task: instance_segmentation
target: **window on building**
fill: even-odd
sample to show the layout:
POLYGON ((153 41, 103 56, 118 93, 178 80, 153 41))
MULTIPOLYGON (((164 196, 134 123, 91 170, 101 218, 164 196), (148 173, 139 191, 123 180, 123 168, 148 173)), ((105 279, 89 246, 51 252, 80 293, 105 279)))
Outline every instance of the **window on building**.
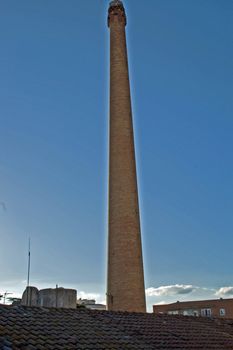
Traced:
POLYGON ((199 316, 198 310, 191 309, 187 309, 183 311, 183 315, 186 316, 199 316))
POLYGON ((225 316, 226 313, 224 308, 220 308, 219 312, 220 316, 225 316))
POLYGON ((210 308, 204 308, 206 309, 201 309, 201 316, 210 317, 211 317, 211 313, 212 313, 210 308))
POLYGON ((178 315, 179 313, 179 311, 178 310, 174 310, 172 311, 168 311, 168 314, 171 315, 178 315))

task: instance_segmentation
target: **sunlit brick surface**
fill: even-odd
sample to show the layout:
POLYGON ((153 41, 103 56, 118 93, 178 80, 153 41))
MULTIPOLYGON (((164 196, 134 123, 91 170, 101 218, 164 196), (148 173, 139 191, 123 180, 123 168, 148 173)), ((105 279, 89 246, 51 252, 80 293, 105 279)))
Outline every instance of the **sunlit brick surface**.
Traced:
POLYGON ((146 310, 141 240, 137 183, 133 130, 130 92, 126 44, 125 29, 126 19, 123 6, 114 6, 109 8, 109 17, 108 22, 110 30, 110 154, 109 177, 109 236, 108 259, 108 275, 107 304, 108 310, 123 311, 132 311, 143 312, 146 310))

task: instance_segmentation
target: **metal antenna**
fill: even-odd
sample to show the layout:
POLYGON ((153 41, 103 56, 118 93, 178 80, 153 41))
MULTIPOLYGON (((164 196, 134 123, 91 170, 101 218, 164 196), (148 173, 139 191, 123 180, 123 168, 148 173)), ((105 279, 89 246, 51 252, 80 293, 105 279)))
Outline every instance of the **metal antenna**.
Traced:
POLYGON ((7 295, 13 294, 14 293, 10 293, 6 291, 4 294, 4 299, 3 297, 4 303, 5 304, 6 303, 6 299, 7 295))
POLYGON ((29 236, 28 245, 28 267, 27 282, 27 286, 26 291, 27 289, 26 301, 26 305, 29 306, 30 306, 31 302, 29 304, 29 290, 28 286, 29 288, 30 278, 30 238, 29 236))
POLYGON ((29 287, 30 279, 30 257, 31 259, 30 254, 30 236, 29 239, 28 244, 29 242, 28 247, 28 268, 27 283, 27 287, 29 287))

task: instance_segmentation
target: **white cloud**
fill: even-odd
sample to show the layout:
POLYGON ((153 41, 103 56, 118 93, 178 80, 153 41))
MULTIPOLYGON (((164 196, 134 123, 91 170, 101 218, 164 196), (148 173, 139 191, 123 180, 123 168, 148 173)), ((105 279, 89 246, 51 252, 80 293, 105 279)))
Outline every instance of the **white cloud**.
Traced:
POLYGON ((155 304, 158 305, 163 305, 168 303, 165 301, 161 301, 155 304))
POLYGON ((170 285, 155 287, 151 287, 146 289, 147 303, 149 309, 152 309, 152 306, 156 304, 167 304, 175 302, 177 300, 183 301, 192 300, 205 300, 214 299, 222 297, 225 298, 229 297, 233 297, 233 286, 227 286, 219 288, 219 289, 211 287, 202 287, 193 285, 183 284, 173 284, 175 285, 170 285))
POLYGON ((102 294, 90 292, 81 291, 77 290, 77 299, 82 298, 80 299, 84 299, 93 300, 93 298, 96 302, 97 303, 106 305, 106 299, 104 299, 104 295, 102 294))
POLYGON ((217 290, 215 294, 220 297, 223 296, 233 296, 233 287, 231 286, 227 286, 229 287, 221 287, 221 288, 217 290))
POLYGON ((188 285, 176 284, 174 285, 162 286, 155 288, 151 287, 146 289, 146 295, 150 297, 155 296, 167 296, 188 294, 200 288, 192 285, 188 285))
POLYGON ((100 299, 99 298, 102 296, 100 294, 94 293, 88 293, 84 291, 77 291, 77 299, 81 298, 82 299, 95 299, 96 301, 100 299))

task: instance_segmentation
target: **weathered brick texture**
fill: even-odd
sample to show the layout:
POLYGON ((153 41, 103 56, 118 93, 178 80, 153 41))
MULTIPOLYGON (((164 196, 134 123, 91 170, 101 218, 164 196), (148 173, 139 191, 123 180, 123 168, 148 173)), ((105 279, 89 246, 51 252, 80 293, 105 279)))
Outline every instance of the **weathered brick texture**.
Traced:
POLYGON ((107 310, 145 312, 146 310, 143 266, 139 211, 135 155, 129 79, 125 30, 126 19, 124 9, 122 5, 110 5, 108 22, 110 30, 110 148, 109 171, 109 220, 108 265, 107 310))

